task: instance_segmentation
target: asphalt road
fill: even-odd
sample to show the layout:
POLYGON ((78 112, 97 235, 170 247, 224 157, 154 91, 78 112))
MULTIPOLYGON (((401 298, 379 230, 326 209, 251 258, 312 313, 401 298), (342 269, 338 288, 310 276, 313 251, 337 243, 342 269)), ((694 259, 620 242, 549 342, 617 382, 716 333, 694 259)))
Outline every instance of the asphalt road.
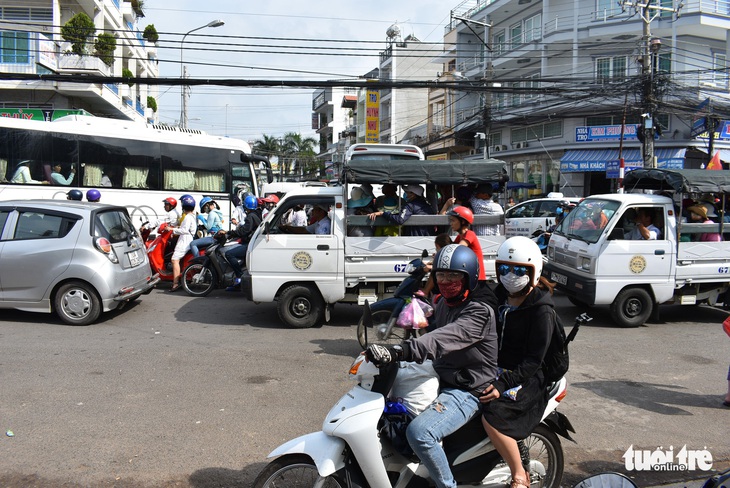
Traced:
MULTIPOLYGON (((306 330, 291 330, 279 324, 274 304, 252 305, 239 294, 216 292, 201 300, 157 290, 122 311, 105 315, 101 322, 88 327, 68 327, 52 316, 2 310, 0 331, 0 487, 89 487, 147 488, 156 487, 209 488, 224 486, 248 487, 265 464, 267 453, 285 440, 320 428, 322 419, 333 403, 351 386, 345 372, 360 349, 354 335, 359 312, 355 306, 337 305, 330 324, 306 330)), ((582 329, 572 347, 568 395, 559 408, 576 427, 575 443, 564 441, 566 464, 565 487, 590 474, 613 469, 631 475, 642 486, 709 477, 703 471, 652 473, 625 470, 623 454, 631 446, 640 450, 705 449, 712 454, 714 468, 728 467, 730 456, 730 409, 720 406, 726 383, 730 342, 719 325, 728 314, 708 307, 664 307, 663 322, 632 329, 619 329, 610 323, 606 308, 593 310, 594 321, 582 329)), ((558 310, 567 326, 580 311, 557 296, 558 310)))

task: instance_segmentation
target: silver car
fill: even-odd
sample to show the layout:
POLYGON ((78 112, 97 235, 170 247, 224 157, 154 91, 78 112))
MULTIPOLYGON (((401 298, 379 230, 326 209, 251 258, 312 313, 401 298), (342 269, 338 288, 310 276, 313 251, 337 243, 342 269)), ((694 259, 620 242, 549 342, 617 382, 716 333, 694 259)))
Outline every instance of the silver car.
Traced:
POLYGON ((122 207, 86 202, 50 200, 0 201, 0 307, 37 312, 55 312, 64 322, 74 325, 88 325, 97 320, 102 312, 118 309, 142 294, 149 293, 159 280, 157 275, 152 275, 144 245, 135 230, 126 209, 122 207))
POLYGON ((515 205, 506 210, 505 215, 505 233, 506 237, 521 236, 532 237, 535 232, 539 230, 545 231, 555 223, 555 219, 557 215, 557 208, 561 203, 566 201, 573 205, 577 205, 581 198, 573 197, 565 197, 560 193, 550 193, 548 197, 529 200, 515 205))

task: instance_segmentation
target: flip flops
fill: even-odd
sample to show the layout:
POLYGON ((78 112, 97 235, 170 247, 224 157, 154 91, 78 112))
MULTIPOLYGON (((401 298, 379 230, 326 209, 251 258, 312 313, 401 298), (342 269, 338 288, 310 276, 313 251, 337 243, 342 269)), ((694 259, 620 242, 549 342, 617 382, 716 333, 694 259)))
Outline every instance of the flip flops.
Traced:
POLYGON ((167 291, 171 293, 177 291, 182 288, 180 284, 173 283, 172 287, 167 291))

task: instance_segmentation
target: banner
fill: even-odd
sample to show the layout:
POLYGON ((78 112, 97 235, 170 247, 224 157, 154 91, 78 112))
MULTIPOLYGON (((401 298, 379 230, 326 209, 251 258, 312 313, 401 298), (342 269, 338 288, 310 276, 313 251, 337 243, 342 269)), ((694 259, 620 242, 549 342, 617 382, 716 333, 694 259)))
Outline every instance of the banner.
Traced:
POLYGON ((366 115, 365 119, 366 125, 366 134, 365 143, 379 143, 379 91, 375 90, 367 90, 366 99, 366 115))

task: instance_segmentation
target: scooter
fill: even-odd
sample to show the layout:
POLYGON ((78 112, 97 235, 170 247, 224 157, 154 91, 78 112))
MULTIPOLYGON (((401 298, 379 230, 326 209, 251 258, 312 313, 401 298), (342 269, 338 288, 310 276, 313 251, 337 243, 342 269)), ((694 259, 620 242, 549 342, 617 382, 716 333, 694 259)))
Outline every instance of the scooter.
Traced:
MULTIPOLYGON (((386 420, 386 398, 393 385, 398 368, 397 362, 379 369, 365 359, 362 352, 350 366, 349 377, 357 382, 330 410, 323 423, 322 431, 308 434, 289 441, 275 449, 268 457, 277 457, 267 465, 254 482, 254 488, 272 488, 280 486, 362 488, 430 486, 428 470, 414 457, 407 457, 396 449, 386 435, 378 435, 386 420)), ((523 463, 534 486, 558 488, 560 484, 564 468, 563 450, 558 435, 571 440, 570 432, 575 432, 566 416, 557 411, 558 403, 565 398, 567 381, 563 378, 548 386, 548 402, 540 424, 530 436, 518 443, 523 463)), ((459 487, 504 487, 511 478, 509 468, 499 455, 483 429, 480 416, 476 415, 473 419, 442 442, 453 474, 459 487)), ((592 319, 583 313, 576 320, 574 329, 592 319)))
MULTIPOLYGON (((398 317, 406 304, 408 299, 412 299, 426 274, 424 258, 428 256, 427 250, 423 250, 422 256, 409 262, 405 269, 407 275, 396 289, 392 297, 386 298, 371 304, 365 302, 366 312, 370 313, 376 329, 370 333, 375 333, 375 341, 380 344, 398 344, 404 340, 421 334, 421 329, 405 329, 395 325, 398 317)), ((368 339, 369 330, 364 323, 365 312, 359 321, 356 332, 359 344, 366 349, 370 343, 368 339)))
POLYGON ((214 289, 234 286, 236 277, 232 267, 226 258, 224 253, 229 249, 227 245, 227 238, 225 234, 215 237, 215 242, 205 250, 203 255, 191 259, 183 270, 181 283, 184 289, 190 296, 203 297, 207 295, 214 289))
MULTIPOLYGON (((156 237, 150 239, 151 230, 148 226, 149 222, 144 222, 140 228, 140 234, 145 244, 151 268, 154 273, 158 273, 161 280, 172 282, 173 276, 171 259, 178 236, 174 235, 169 225, 165 223, 161 224, 157 231, 156 237)), ((192 258, 192 253, 188 251, 181 261, 181 266, 183 268, 189 264, 192 258)))

